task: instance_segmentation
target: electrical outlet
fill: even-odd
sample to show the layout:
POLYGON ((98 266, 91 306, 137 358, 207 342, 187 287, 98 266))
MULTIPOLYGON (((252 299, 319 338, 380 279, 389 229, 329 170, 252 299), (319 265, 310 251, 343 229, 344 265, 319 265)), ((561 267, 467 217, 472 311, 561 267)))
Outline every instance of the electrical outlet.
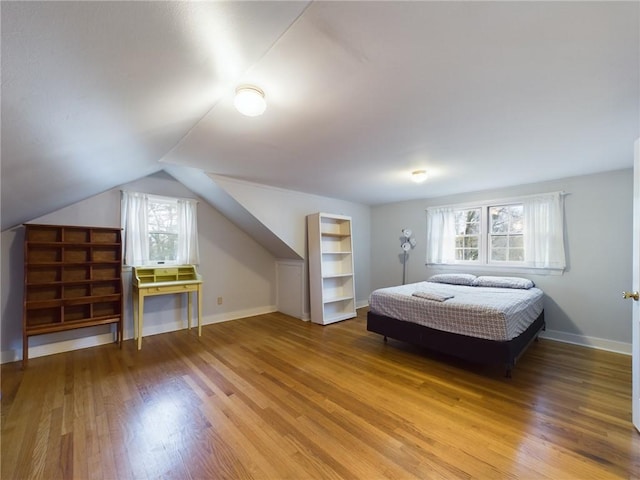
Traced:
POLYGON ((223 303, 223 297, 219 296, 221 297, 217 297, 217 303, 218 305, 222 305, 223 303))

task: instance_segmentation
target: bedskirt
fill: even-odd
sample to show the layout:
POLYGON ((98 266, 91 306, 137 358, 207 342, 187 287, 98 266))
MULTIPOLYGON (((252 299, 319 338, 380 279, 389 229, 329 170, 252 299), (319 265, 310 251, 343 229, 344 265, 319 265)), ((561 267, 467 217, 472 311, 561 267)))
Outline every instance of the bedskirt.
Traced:
POLYGON ((501 364, 505 366, 507 378, 511 376, 511 370, 520 356, 545 327, 544 310, 519 336, 507 341, 498 341, 458 334, 435 329, 418 324, 392 318, 369 311, 367 315, 367 330, 391 338, 403 341, 438 352, 454 356, 468 361, 485 364, 501 364))

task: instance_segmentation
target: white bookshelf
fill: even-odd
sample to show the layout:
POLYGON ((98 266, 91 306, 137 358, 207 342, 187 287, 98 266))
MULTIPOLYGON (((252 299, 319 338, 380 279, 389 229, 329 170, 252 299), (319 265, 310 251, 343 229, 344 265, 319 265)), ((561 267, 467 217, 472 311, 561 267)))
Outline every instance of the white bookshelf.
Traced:
POLYGON ((307 216, 310 288, 311 322, 325 325, 350 318, 356 317, 354 275, 352 243, 352 225, 351 218, 347 216, 323 213, 318 213, 307 216))

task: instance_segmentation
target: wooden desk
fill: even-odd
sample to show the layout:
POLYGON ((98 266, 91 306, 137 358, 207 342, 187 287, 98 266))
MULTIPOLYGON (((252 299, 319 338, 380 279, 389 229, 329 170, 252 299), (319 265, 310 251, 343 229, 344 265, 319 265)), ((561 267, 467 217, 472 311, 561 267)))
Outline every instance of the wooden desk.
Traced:
POLYGON ((133 267, 132 284, 132 292, 134 323, 134 337, 137 341, 137 349, 141 350, 142 343, 144 298, 148 296, 187 293, 188 297, 188 329, 191 330, 192 310, 192 293, 197 292, 198 333, 201 337, 201 296, 202 277, 197 272, 194 265, 181 265, 168 267, 133 267))

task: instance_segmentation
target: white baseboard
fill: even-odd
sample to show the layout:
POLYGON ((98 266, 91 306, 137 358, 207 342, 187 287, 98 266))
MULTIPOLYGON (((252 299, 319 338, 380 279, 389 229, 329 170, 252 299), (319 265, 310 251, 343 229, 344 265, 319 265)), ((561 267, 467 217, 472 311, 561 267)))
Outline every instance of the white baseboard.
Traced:
MULTIPOLYGON (((363 307, 368 307, 368 300, 364 300, 366 301, 359 301, 361 302, 356 301, 356 309, 365 308, 363 307)), ((307 322, 311 320, 310 313, 311 312, 305 311, 300 319, 300 320, 307 321, 307 322)))
POLYGON ((276 312, 277 310, 276 305, 269 305, 271 306, 259 307, 251 309, 246 309, 233 312, 229 312, 221 314, 206 316, 203 319, 203 325, 218 323, 243 318, 276 312))
MULTIPOLYGON (((276 306, 275 305, 242 310, 214 315, 203 316, 202 326, 218 323, 264 314, 272 313, 277 311, 276 306)), ((187 320, 178 320, 174 322, 155 325, 149 325, 143 326, 143 337, 148 336, 176 331, 187 328, 187 320)), ((197 326, 197 319, 192 319, 192 327, 197 326)), ((133 334, 125 335, 125 340, 133 338, 133 334)))
MULTIPOLYGON (((35 346, 29 348, 29 359, 34 358, 112 343, 115 341, 114 334, 110 333, 103 334, 56 342, 35 346)), ((203 316, 202 325, 206 325, 239 319, 262 314, 277 312, 276 305, 267 306, 214 315, 203 316)), ((156 325, 148 324, 143 326, 144 337, 179 330, 186 328, 188 322, 184 320, 156 325)), ((1 364, 22 360, 22 350, 12 350, 1 352, 0 359, 1 364)), ((124 335, 124 341, 133 338, 133 332, 125 328, 124 335)), ((193 321, 197 327, 197 320, 193 321)))
MULTIPOLYGON (((114 334, 110 333, 106 333, 98 335, 62 341, 48 344, 29 347, 29 359, 70 351, 112 343, 115 341, 114 334)), ((12 350, 1 352, 1 364, 22 360, 22 350, 12 350)))
POLYGON ((565 343, 567 343, 603 350, 629 355, 632 355, 632 345, 629 343, 621 342, 575 334, 551 330, 548 329, 540 333, 540 337, 565 343))
MULTIPOLYGON (((551 330, 547 329, 539 334, 542 338, 628 355, 632 354, 632 345, 628 343, 551 330)), ((102 345, 115 342, 114 335, 110 333, 29 347, 29 358, 33 358, 102 345)), ((276 305, 267 306, 207 316, 203 317, 203 325, 219 323, 259 315, 277 312, 276 305)), ((186 321, 178 321, 157 325, 145 325, 144 330, 144 336, 148 336, 180 330, 186 328, 186 321)), ((22 360, 22 353, 19 349, 0 352, 0 364, 22 360)), ((368 302, 358 302, 357 308, 367 307, 368 302)), ((125 340, 133 338, 132 332, 127 333, 125 328, 125 340)), ((308 316, 301 320, 308 321, 308 316)))
MULTIPOLYGON (((600 338, 574 334, 558 331, 548 329, 540 333, 540 337, 565 343, 567 343, 603 350, 629 355, 632 355, 632 347, 631 343, 619 342, 600 338)), ((368 307, 368 302, 356 302, 357 308, 368 307)))

